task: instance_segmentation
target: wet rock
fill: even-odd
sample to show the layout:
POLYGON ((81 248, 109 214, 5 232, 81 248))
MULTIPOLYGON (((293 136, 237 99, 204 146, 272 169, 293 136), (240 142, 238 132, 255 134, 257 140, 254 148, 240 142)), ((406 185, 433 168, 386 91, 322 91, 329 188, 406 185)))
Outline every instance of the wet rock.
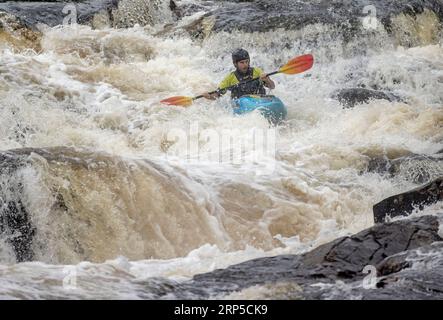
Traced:
POLYGON ((29 214, 25 208, 21 200, 7 202, 6 208, 2 210, 3 223, 0 229, 9 242, 12 246, 16 256, 16 261, 19 262, 29 261, 33 260, 34 254, 32 250, 33 238, 35 234, 35 229, 30 220, 29 214))
POLYGON ((15 16, 30 29, 38 29, 40 23, 52 27, 66 23, 69 24, 77 23, 96 27, 102 27, 106 24, 111 27, 131 27, 136 24, 145 25, 156 23, 156 19, 161 9, 161 4, 165 3, 170 11, 172 17, 172 12, 178 10, 177 6, 173 0, 152 0, 148 1, 138 0, 86 0, 82 1, 35 1, 31 2, 23 1, 0 3, 0 10, 15 16))
POLYGON ((13 15, 0 11, 0 41, 5 41, 13 45, 17 49, 33 48, 36 52, 41 50, 40 41, 41 37, 41 33, 35 30, 31 30, 26 27, 18 18, 13 15))
POLYGON ((408 256, 408 252, 406 251, 395 255, 391 256, 387 258, 377 265, 377 272, 379 276, 386 276, 391 274, 396 273, 407 268, 409 268, 413 265, 411 261, 407 261, 406 257, 408 256))
POLYGON ((174 0, 170 0, 169 2, 169 6, 170 10, 174 12, 175 13, 178 9, 178 7, 175 1, 174 0))
MULTIPOLYGON (((408 264, 398 257, 387 262, 386 258, 393 257, 399 253, 430 245, 435 242, 443 240, 438 234, 439 224, 437 217, 431 216, 425 216, 419 218, 378 225, 363 231, 353 236, 341 238, 319 247, 303 255, 284 255, 273 257, 256 259, 249 261, 220 270, 194 276, 193 280, 175 289, 182 290, 184 295, 200 290, 200 295, 204 288, 210 288, 212 294, 217 293, 222 295, 242 290, 251 286, 282 283, 295 283, 302 288, 302 295, 306 298, 321 298, 321 290, 311 286, 318 283, 327 284, 334 284, 338 281, 345 283, 351 283, 362 280, 365 276, 362 271, 367 266, 377 266, 384 275, 394 273, 407 268, 408 264)), ((439 287, 443 287, 443 282, 440 282, 439 287)), ((391 295, 391 299, 396 297, 391 295)))
POLYGON ((395 255, 389 257, 385 259, 377 265, 378 275, 381 276, 386 276, 394 274, 406 269, 412 268, 414 264, 420 263, 425 260, 426 254, 429 258, 432 254, 439 253, 443 253, 443 242, 436 242, 429 245, 422 246, 417 250, 408 250, 395 255))
POLYGON ((89 0, 85 1, 75 1, 75 4, 71 1, 35 2, 27 2, 23 1, 0 3, 0 11, 3 11, 15 16, 25 25, 29 28, 34 29, 38 29, 38 24, 44 24, 51 27, 63 24, 64 20, 71 16, 77 18, 73 21, 72 19, 65 20, 69 23, 76 22, 82 24, 90 24, 95 15, 104 11, 111 13, 112 9, 116 8, 118 4, 118 0, 102 0, 96 1, 89 0))
POLYGON ((5 30, 9 29, 13 31, 19 30, 25 28, 25 25, 20 21, 13 15, 6 12, 0 11, 0 30, 5 30))
POLYGON ((314 297, 331 299, 357 297, 361 299, 415 299, 428 300, 443 299, 443 242, 436 242, 413 250, 409 250, 387 258, 377 266, 378 273, 375 288, 364 288, 360 285, 355 285, 323 289, 314 293, 314 297))
POLYGON ((386 175, 388 178, 399 177, 404 180, 417 184, 424 184, 438 178, 443 175, 443 158, 437 154, 433 156, 412 154, 411 155, 390 159, 386 157, 373 158, 369 160, 367 170, 369 172, 375 172, 381 175, 386 175))
POLYGON ((443 200, 443 178, 439 178, 425 185, 404 193, 389 197, 373 206, 374 219, 376 223, 383 222, 388 217, 395 217, 404 215, 405 216, 411 213, 416 209, 422 210, 426 206, 437 202, 443 200))
POLYGON ((376 157, 378 158, 373 158, 369 160, 368 165, 366 170, 369 172, 374 172, 383 175, 390 171, 391 165, 391 160, 386 158, 380 157, 381 158, 376 157))
MULTIPOLYGON (((334 25, 341 29, 345 38, 351 38, 357 31, 362 29, 362 19, 368 16, 369 11, 363 9, 368 6, 368 2, 363 0, 349 2, 320 0, 316 1, 305 0, 297 1, 285 0, 281 1, 265 0, 249 1, 201 1, 198 5, 186 3, 178 8, 187 14, 192 14, 202 9, 206 5, 206 11, 211 8, 205 17, 214 17, 213 32, 239 30, 247 32, 262 32, 282 28, 288 30, 297 30, 304 26, 318 23, 334 25)), ((407 1, 384 0, 370 3, 375 9, 373 13, 377 18, 388 30, 392 30, 392 17, 402 13, 412 16, 422 13, 426 9, 434 12, 443 21, 443 5, 439 0, 407 1)))
POLYGON ((419 155, 417 156, 407 157, 394 160, 390 162, 389 167, 389 177, 400 177, 402 180, 411 182, 415 184, 424 184, 429 182, 442 176, 443 174, 443 159, 441 158, 419 155))
POLYGON ((125 28, 132 27, 137 24, 142 26, 159 24, 172 23, 176 17, 173 10, 177 10, 177 6, 174 1, 166 0, 152 0, 148 1, 144 0, 119 0, 118 4, 118 8, 112 11, 113 26, 119 28, 125 28))
POLYGON ((12 247, 15 253, 17 262, 29 261, 33 259, 33 255, 32 246, 35 233, 35 229, 31 222, 29 214, 22 201, 23 187, 20 177, 16 174, 18 170, 26 166, 26 162, 15 155, 11 153, 1 153, 0 158, 0 236, 5 239, 12 247))
POLYGON ((351 88, 345 89, 340 90, 332 96, 337 99, 344 107, 348 108, 352 108, 358 104, 367 103, 373 100, 386 100, 391 102, 396 101, 401 101, 401 99, 393 94, 388 92, 378 91, 369 89, 359 88, 351 88))

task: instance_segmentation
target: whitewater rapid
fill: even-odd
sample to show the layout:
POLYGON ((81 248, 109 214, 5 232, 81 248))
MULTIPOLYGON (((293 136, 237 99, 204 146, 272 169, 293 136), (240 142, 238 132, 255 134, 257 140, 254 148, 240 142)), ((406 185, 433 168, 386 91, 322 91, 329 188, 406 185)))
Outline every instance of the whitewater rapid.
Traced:
MULTIPOLYGON (((341 236, 353 234, 373 225, 372 206, 387 197, 416 187, 419 168, 406 168, 394 177, 367 170, 370 160, 376 158, 393 159, 414 154, 430 156, 443 149, 443 57, 442 38, 436 43, 425 43, 429 35, 422 35, 423 45, 412 48, 399 47, 387 40, 382 29, 376 38, 381 44, 362 54, 357 43, 342 47, 339 40, 323 37, 316 47, 302 41, 329 31, 327 26, 308 27, 304 32, 286 31, 247 34, 238 32, 212 34, 200 42, 180 33, 179 23, 175 35, 161 35, 161 25, 120 29, 93 29, 87 26, 61 26, 44 29, 39 50, 24 48, 5 40, 0 43, 0 147, 2 151, 23 148, 46 149, 49 155, 30 153, 31 164, 11 175, 1 174, 2 196, 16 199, 6 191, 8 184, 25 185, 20 197, 37 229, 33 262, 17 263, 13 250, 5 237, 0 238, 0 298, 152 298, 170 281, 179 283, 195 275, 258 257, 302 253, 341 236), (258 112, 234 118, 227 96, 215 102, 199 100, 187 108, 164 106, 158 101, 173 95, 196 95, 215 88, 226 73, 233 71, 229 52, 240 46, 249 49, 252 64, 270 72, 298 54, 312 53, 315 57, 314 67, 303 75, 275 75, 276 88, 271 93, 281 98, 288 108, 288 120, 279 127, 272 127, 258 112), (401 97, 401 103, 377 100, 347 110, 331 97, 336 90, 358 86, 387 89, 401 97), (261 154, 253 142, 254 131, 268 138, 270 153, 261 154), (236 140, 243 142, 240 162, 231 158, 236 140), (220 147, 220 141, 203 132, 221 137, 232 134, 231 143, 220 147), (59 209, 56 194, 62 197, 65 208, 59 209), (184 139, 175 139, 178 131, 184 139)), ((430 178, 442 176, 441 162, 426 168, 430 178)), ((443 208, 441 202, 421 212, 437 214, 443 208)), ((257 298, 257 292, 247 292, 239 298, 257 298)), ((182 25, 199 17, 198 13, 182 20, 182 25)))

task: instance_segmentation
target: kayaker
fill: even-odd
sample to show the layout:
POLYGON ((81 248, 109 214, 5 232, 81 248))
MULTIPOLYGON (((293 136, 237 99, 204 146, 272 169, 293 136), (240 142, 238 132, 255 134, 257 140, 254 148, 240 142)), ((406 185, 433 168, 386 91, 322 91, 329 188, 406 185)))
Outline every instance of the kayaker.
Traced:
POLYGON ((260 68, 250 67, 250 60, 249 53, 243 49, 237 49, 232 54, 232 59, 236 70, 227 75, 220 84, 216 93, 209 94, 208 92, 201 94, 207 99, 214 100, 227 92, 226 88, 238 84, 238 85, 230 89, 231 93, 231 98, 235 99, 245 95, 255 94, 256 95, 266 95, 265 86, 271 89, 275 89, 275 84, 260 68), (257 80, 245 83, 247 80, 258 78, 257 80))

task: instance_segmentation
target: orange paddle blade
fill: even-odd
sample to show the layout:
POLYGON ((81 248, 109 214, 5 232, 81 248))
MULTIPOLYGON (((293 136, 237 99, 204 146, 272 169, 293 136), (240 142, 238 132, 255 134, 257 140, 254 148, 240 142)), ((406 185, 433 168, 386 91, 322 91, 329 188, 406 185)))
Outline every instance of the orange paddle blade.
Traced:
POLYGON ((184 106, 188 106, 192 105, 193 101, 194 100, 190 97, 182 96, 176 96, 174 97, 173 97, 166 99, 160 101, 161 103, 169 105, 184 106))
POLYGON ((279 69, 279 72, 286 74, 295 74, 303 72, 309 69, 313 66, 314 60, 313 56, 311 54, 307 54, 292 59, 286 64, 279 69))

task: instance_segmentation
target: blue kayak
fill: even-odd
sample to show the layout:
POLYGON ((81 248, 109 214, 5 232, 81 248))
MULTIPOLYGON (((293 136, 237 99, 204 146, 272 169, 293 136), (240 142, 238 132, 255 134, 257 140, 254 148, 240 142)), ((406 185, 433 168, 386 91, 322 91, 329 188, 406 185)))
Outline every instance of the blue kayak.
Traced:
POLYGON ((234 113, 238 115, 245 114, 251 112, 255 110, 259 110, 263 116, 273 123, 278 123, 285 119, 287 115, 287 109, 283 103, 280 99, 274 96, 270 95, 263 96, 255 95, 246 95, 248 96, 243 96, 237 99, 233 100, 233 109, 234 113))

